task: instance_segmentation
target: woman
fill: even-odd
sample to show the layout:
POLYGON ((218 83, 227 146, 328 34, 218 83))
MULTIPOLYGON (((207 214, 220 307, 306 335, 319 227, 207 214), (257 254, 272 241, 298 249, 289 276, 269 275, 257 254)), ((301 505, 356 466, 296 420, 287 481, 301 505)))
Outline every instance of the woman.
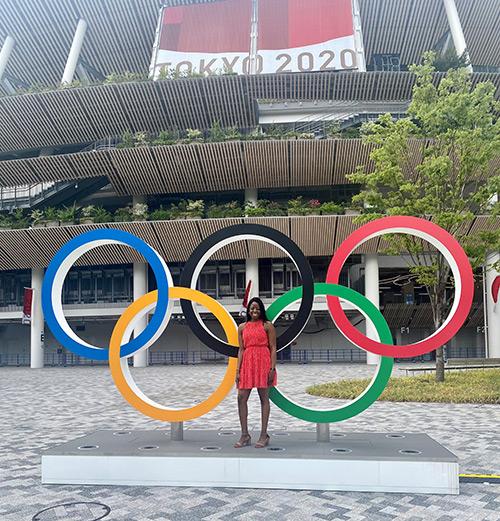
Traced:
POLYGON ((238 391, 238 408, 242 433, 240 439, 233 447, 238 448, 250 445, 251 438, 248 432, 248 408, 247 403, 252 389, 257 388, 261 404, 261 433, 255 448, 263 448, 267 446, 270 440, 267 430, 270 411, 269 387, 276 385, 277 378, 276 371, 276 332, 274 327, 267 319, 264 306, 260 298, 252 298, 247 307, 247 319, 245 323, 240 325, 238 329, 239 347, 236 380, 238 391))

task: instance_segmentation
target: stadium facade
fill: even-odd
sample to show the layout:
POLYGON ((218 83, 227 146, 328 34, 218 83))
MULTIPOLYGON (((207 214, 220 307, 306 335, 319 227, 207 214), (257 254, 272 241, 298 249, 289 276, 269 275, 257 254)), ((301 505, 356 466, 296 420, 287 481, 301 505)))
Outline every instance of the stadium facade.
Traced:
MULTIPOLYGON (((0 226, 0 365, 61 365, 86 362, 61 349, 45 326, 39 299, 44 270, 60 246, 79 233, 100 227, 118 228, 139 235, 164 256, 177 283, 183 266, 198 243, 217 229, 243 222, 260 223, 278 229, 296 242, 310 260, 316 281, 323 281, 332 252, 357 226, 348 208, 351 197, 360 189, 345 178, 360 165, 369 165, 371 148, 359 139, 359 125, 386 112, 400 118, 407 110, 415 77, 407 70, 428 49, 446 57, 450 50, 469 54, 472 83, 489 80, 500 89, 500 13, 497 0, 268 0, 170 1, 163 7, 155 1, 45 0, 41 2, 5 0, 0 7, 0 226)), ((156 285, 142 257, 127 247, 105 246, 86 254, 69 273, 62 296, 67 318, 79 336, 96 345, 106 346, 116 319, 132 301, 156 285)), ((428 296, 409 274, 405 257, 380 255, 378 238, 358 249, 343 270, 342 283, 364 293, 381 307, 397 343, 411 343, 431 334, 434 328, 428 296)), ((260 242, 248 241, 230 244, 215 255, 202 271, 199 289, 220 300, 234 315, 238 315, 247 285, 267 303, 300 283, 296 268, 280 251, 260 242)), ((462 330, 447 346, 448 357, 500 357, 500 324, 495 319, 495 272, 477 284, 473 308, 462 330)), ((317 299, 310 322, 296 343, 281 354, 284 359, 303 361, 364 361, 367 354, 352 347, 333 326, 324 300, 317 299)), ((200 344, 185 324, 181 309, 176 303, 173 322, 151 352, 136 357, 135 364, 197 362, 214 359, 216 355, 200 344)), ((487 218, 477 217, 469 226, 470 235, 488 226, 487 218)), ((279 329, 295 318, 293 308, 279 319, 279 329)), ((346 313, 363 328, 362 319, 346 304, 346 313)), ((416 163, 421 143, 412 143, 416 163)), ((499 160, 490 167, 498 172, 499 160)))

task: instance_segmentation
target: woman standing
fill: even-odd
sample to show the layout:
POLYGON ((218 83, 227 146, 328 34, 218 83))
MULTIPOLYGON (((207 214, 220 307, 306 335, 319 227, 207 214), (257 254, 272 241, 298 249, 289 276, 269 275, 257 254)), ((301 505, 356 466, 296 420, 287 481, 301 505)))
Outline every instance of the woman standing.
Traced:
POLYGON ((276 371, 276 331, 271 322, 267 320, 266 313, 263 303, 259 298, 252 298, 247 307, 247 318, 245 323, 240 325, 238 329, 239 347, 236 380, 238 391, 238 408, 242 433, 240 439, 233 447, 238 448, 250 445, 251 439, 248 429, 248 408, 247 403, 252 389, 257 388, 261 404, 261 433, 255 448, 267 447, 270 439, 267 430, 270 412, 269 387, 276 385, 277 378, 276 371))

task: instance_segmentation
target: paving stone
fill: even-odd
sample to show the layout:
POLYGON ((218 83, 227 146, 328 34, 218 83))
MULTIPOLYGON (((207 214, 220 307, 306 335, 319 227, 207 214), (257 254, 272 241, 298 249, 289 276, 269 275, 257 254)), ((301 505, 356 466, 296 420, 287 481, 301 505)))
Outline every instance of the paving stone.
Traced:
MULTIPOLYGON (((394 519, 408 521, 449 521, 453 520, 500 521, 500 485, 461 484, 461 496, 430 496, 414 494, 380 494, 277 490, 182 488, 177 487, 43 486, 40 481, 40 451, 99 429, 158 429, 168 432, 170 426, 143 416, 128 405, 115 388, 107 367, 70 367, 32 370, 25 368, 0 368, 0 520, 5 521, 29 520, 38 511, 54 505, 78 501, 98 501, 111 507, 110 521, 195 520, 220 521, 252 521, 269 520, 303 521, 308 519, 385 521, 394 519)), ((378 402, 367 411, 353 419, 331 426, 332 431, 394 432, 407 431, 427 433, 459 456, 461 473, 498 473, 500 466, 498 427, 500 423, 500 405, 398 403, 378 402)), ((204 399, 218 384, 225 370, 224 366, 158 366, 131 370, 138 385, 152 398, 168 406, 187 406, 204 399)), ((317 407, 328 407, 332 400, 307 395, 306 389, 310 384, 346 378, 366 377, 373 374, 373 369, 364 365, 284 365, 278 367, 280 389, 302 403, 317 407)), ((195 421, 186 423, 185 428, 210 429, 239 429, 235 391, 211 413, 195 421)), ((307 430, 315 427, 290 417, 273 406, 270 425, 273 430, 307 430)), ((259 404, 257 394, 253 393, 250 400, 249 424, 256 440, 259 433, 259 404)))

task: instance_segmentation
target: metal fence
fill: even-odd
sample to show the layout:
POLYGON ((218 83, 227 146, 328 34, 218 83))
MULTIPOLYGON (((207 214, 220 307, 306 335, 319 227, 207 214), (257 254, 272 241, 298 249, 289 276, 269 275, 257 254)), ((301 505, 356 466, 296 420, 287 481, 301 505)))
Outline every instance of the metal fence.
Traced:
MULTIPOLYGON (((297 364, 318 363, 362 363, 366 361, 366 354, 363 350, 351 349, 296 349, 292 350, 285 350, 278 353, 278 363, 293 363, 297 364)), ((225 357, 213 351, 183 351, 156 352, 149 351, 149 365, 188 365, 208 363, 225 363, 225 357)), ((107 365, 107 361, 97 361, 78 356, 64 350, 62 352, 44 353, 44 364, 48 366, 98 366, 107 365)), ((478 347, 461 347, 447 349, 447 359, 460 358, 485 358, 485 349, 478 347)), ((30 366, 30 354, 0 354, 0 366, 30 366)), ((414 363, 434 361, 433 352, 425 355, 409 359, 396 359, 397 362, 414 363)), ((133 364, 133 359, 129 358, 129 364, 133 364)))

